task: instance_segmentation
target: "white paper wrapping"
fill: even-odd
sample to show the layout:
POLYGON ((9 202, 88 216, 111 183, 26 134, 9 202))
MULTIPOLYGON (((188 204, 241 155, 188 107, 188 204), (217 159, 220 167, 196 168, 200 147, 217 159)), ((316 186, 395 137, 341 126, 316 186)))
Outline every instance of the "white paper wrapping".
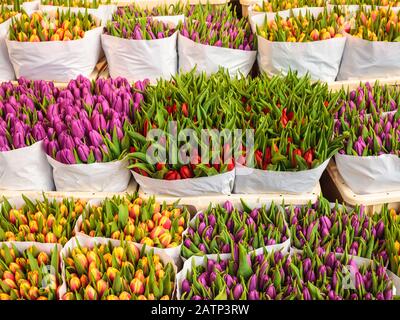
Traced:
POLYGON ((10 24, 11 24, 12 18, 0 24, 0 81, 5 81, 14 80, 15 78, 14 70, 10 60, 8 52, 6 43, 6 39, 10 24))
POLYGON ((358 38, 357 38, 348 34, 346 36, 347 40, 340 69, 338 76, 338 80, 355 80, 383 78, 400 76, 400 61, 398 57, 400 54, 400 42, 370 41, 358 38))
POLYGON ((389 270, 388 269, 387 273, 389 277, 393 282, 394 290, 395 288, 394 295, 395 295, 400 293, 400 277, 395 274, 389 270))
POLYGON ((40 1, 38 0, 34 0, 36 1, 24 2, 21 5, 21 9, 22 9, 29 15, 33 13, 35 11, 39 9, 39 7, 40 1))
MULTIPOLYGON (((62 247, 60 244, 50 243, 28 242, 30 241, 23 242, 17 241, 14 241, 10 242, 0 242, 0 249, 4 243, 7 247, 12 248, 13 246, 17 248, 20 253, 21 253, 33 246, 35 246, 40 252, 44 252, 50 256, 52 251, 56 246, 58 251, 59 257, 59 263, 60 261, 58 273, 59 272, 61 276, 63 272, 63 269, 61 259, 61 255, 62 247)), ((65 285, 64 280, 63 281, 59 286, 59 288, 60 288, 65 285)), ((59 299, 60 296, 56 290, 56 299, 59 299)), ((41 285, 39 282, 38 287, 38 289, 41 289, 41 285)), ((50 271, 51 272, 52 271, 46 268, 46 271, 50 271)), ((50 266, 50 262, 49 260, 49 264, 50 266)))
MULTIPOLYGON (((280 251, 285 254, 289 252, 291 243, 290 242, 290 233, 289 228, 285 219, 284 210, 282 207, 279 207, 282 211, 286 228, 289 234, 287 235, 288 239, 282 243, 278 243, 274 245, 270 245, 255 249, 249 252, 249 254, 255 253, 257 255, 262 254, 264 251, 269 252, 276 251, 280 251)), ((226 260, 232 257, 232 253, 221 253, 219 254, 208 254, 196 257, 206 257, 209 259, 217 260, 219 255, 222 260, 226 260)), ((189 226, 194 226, 196 219, 199 214, 204 211, 199 211, 191 220, 189 223, 189 226)), ((255 206, 253 206, 248 203, 249 206, 253 208, 261 208, 262 204, 258 204, 255 206)), ((188 233, 187 228, 182 235, 182 239, 185 239, 185 235, 188 233)), ((185 262, 191 258, 187 259, 185 257, 181 256, 182 261, 185 262)), ((266 205, 267 211, 270 207, 270 204, 266 205)))
MULTIPOLYGON (((258 49, 257 60, 261 71, 266 73, 271 76, 282 73, 286 75, 289 70, 297 70, 301 77, 308 72, 313 80, 319 80, 329 82, 335 81, 338 73, 346 41, 346 37, 310 42, 288 42, 270 41, 260 36, 257 36, 258 42, 258 49)), ((260 14, 251 17, 252 26, 255 30, 255 25, 263 25, 266 18, 266 14, 260 14)), ((315 8, 311 11, 315 16, 320 12, 321 8, 315 8)), ((285 12, 280 12, 279 15, 285 16, 285 12)), ((297 11, 305 11, 306 9, 302 8, 297 11)))
POLYGON ((0 189, 11 190, 53 191, 54 187, 51 167, 48 164, 44 150, 43 151, 42 140, 28 147, 2 152, 0 152, 0 189))
POLYGON ((75 78, 79 75, 83 75, 87 77, 92 73, 100 57, 101 51, 100 35, 102 31, 102 27, 98 27, 85 33, 84 39, 68 41, 25 42, 11 41, 8 38, 6 41, 11 62, 14 68, 15 72, 17 78, 24 77, 30 80, 43 80, 65 82, 75 78))
POLYGON ((130 179, 130 173, 127 167, 130 162, 126 159, 115 161, 101 163, 83 164, 64 164, 47 155, 47 159, 53 169, 53 175, 56 188, 57 191, 106 192, 122 192, 126 190, 130 179))
POLYGON ((331 159, 328 159, 317 167, 312 169, 293 172, 287 171, 273 171, 263 170, 246 167, 236 163, 236 172, 234 189, 234 193, 250 194, 271 193, 288 193, 299 194, 312 192, 315 187, 318 183, 321 176, 331 159))
POLYGON ((115 77, 122 76, 130 81, 136 81, 148 78, 153 83, 160 78, 169 79, 177 73, 177 66, 178 62, 176 45, 178 30, 172 36, 163 39, 147 40, 138 40, 124 39, 104 34, 101 35, 102 46, 106 56, 111 77, 115 77))
MULTIPOLYGON (((68 257, 69 253, 68 251, 78 247, 78 242, 81 247, 87 247, 91 249, 98 244, 108 244, 110 241, 113 247, 122 245, 120 240, 112 240, 105 238, 97 237, 91 238, 93 237, 83 237, 79 235, 72 238, 66 243, 61 252, 61 258, 63 261, 63 257, 68 257)), ((159 255, 161 261, 165 266, 167 263, 171 263, 176 275, 177 273, 177 268, 172 259, 163 253, 156 253, 154 250, 154 253, 159 255)), ((63 280, 63 284, 60 288, 59 293, 60 299, 66 293, 67 287, 65 281, 65 270, 64 263, 62 260, 63 269, 62 276, 63 280)), ((151 248, 146 245, 145 251, 146 253, 151 251, 155 248, 151 248)), ((141 250, 143 246, 139 244, 135 244, 138 249, 141 250)))
POLYGON ((387 154, 379 156, 371 156, 361 157, 348 155, 336 154, 335 159, 338 170, 343 179, 353 192, 357 194, 364 194, 388 192, 400 190, 400 158, 395 155, 387 154))
POLYGON ((239 75, 247 76, 250 72, 255 61, 257 51, 249 51, 205 45, 195 42, 179 33, 178 40, 179 72, 188 72, 197 66, 196 72, 205 72, 209 75, 218 71, 220 67, 227 69, 231 77, 239 75))
POLYGON ((231 170, 231 171, 212 176, 177 180, 166 180, 149 178, 132 171, 132 173, 136 181, 139 185, 143 192, 149 194, 168 195, 181 197, 186 196, 193 196, 213 193, 229 195, 232 191, 235 178, 235 170, 231 170))
POLYGON ((112 4, 102 5, 98 5, 100 6, 96 9, 92 8, 85 9, 87 8, 79 7, 68 7, 48 5, 44 5, 40 4, 39 6, 39 10, 46 12, 52 12, 56 10, 64 11, 68 11, 69 10, 74 13, 79 13, 77 12, 85 13, 87 9, 88 14, 89 14, 101 20, 101 24, 104 25, 106 24, 107 20, 111 20, 112 18, 113 13, 117 10, 117 6, 112 4))

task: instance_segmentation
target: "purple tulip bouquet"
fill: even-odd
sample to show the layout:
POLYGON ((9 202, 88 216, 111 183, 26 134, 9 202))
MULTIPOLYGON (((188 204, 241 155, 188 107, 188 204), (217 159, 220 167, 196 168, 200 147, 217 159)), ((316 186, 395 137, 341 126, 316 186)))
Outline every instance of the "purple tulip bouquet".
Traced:
POLYGON ((369 217, 364 211, 363 206, 352 209, 336 204, 330 204, 325 198, 320 198, 317 203, 304 206, 291 206, 286 209, 286 218, 290 226, 292 247, 302 250, 306 246, 310 247, 313 251, 342 253, 347 252, 352 255, 370 259, 375 259, 381 261, 386 264, 388 260, 385 237, 385 224, 383 218, 378 214, 369 217))
POLYGON ((400 91, 397 87, 385 85, 381 85, 377 81, 373 86, 368 82, 360 84, 358 88, 345 94, 345 97, 338 102, 339 106, 339 110, 335 114, 335 118, 340 119, 344 114, 344 119, 348 121, 351 116, 357 116, 359 115, 364 116, 367 114, 378 114, 382 112, 396 112, 400 101, 400 91))
POLYGON ((232 77, 241 74, 245 76, 250 72, 256 57, 256 43, 247 18, 238 18, 235 10, 231 5, 227 4, 216 7, 211 5, 201 6, 196 6, 190 13, 183 23, 179 25, 180 33, 178 38, 179 62, 179 68, 183 71, 190 72, 197 64, 197 70, 206 72, 209 74, 217 72, 220 67, 226 68, 232 77))
POLYGON ((184 19, 184 16, 144 16, 145 11, 135 12, 128 9, 120 9, 107 24, 102 35, 102 43, 108 62, 111 77, 123 76, 130 80, 134 81, 147 78, 154 82, 159 78, 163 78, 170 79, 172 75, 177 74, 177 51, 176 44, 178 31, 176 30, 178 22, 184 19), (129 13, 127 15, 121 14, 125 12, 129 13))
POLYGON ((277 250, 287 250, 290 244, 288 228, 284 220, 284 215, 282 209, 273 203, 268 209, 265 205, 259 208, 250 208, 246 203, 242 201, 242 210, 233 207, 232 202, 226 201, 223 206, 210 207, 204 212, 198 213, 190 223, 188 230, 184 233, 183 242, 181 249, 181 256, 187 260, 192 256, 212 255, 223 254, 237 253, 239 244, 243 245, 249 253, 254 250, 262 252, 266 248, 277 250))
POLYGON ((75 80, 70 81, 67 87, 61 91, 56 101, 48 106, 46 118, 47 134, 44 145, 50 163, 53 167, 54 179, 58 190, 99 190, 122 191, 126 189, 130 175, 125 157, 129 151, 129 138, 125 132, 130 123, 134 120, 134 113, 139 110, 143 92, 146 82, 136 82, 133 87, 124 78, 108 79, 100 79, 93 83, 83 77, 79 77, 75 80))
MULTIPOLYGON (((358 114, 357 112, 350 115, 344 114, 336 121, 335 128, 335 134, 345 136, 344 147, 335 157, 338 170, 346 183, 356 194, 364 194, 395 191, 399 190, 400 180, 400 171, 397 169, 400 164, 399 154, 400 146, 399 126, 400 128, 400 111, 395 112, 373 113, 368 115, 358 114)), ((394 100, 393 107, 396 103, 394 100)))
POLYGON ((209 300, 213 299, 244 300, 352 300, 393 300, 393 285, 387 274, 385 266, 373 264, 360 264, 347 255, 337 255, 333 253, 311 252, 295 253, 291 255, 278 252, 256 255, 247 255, 246 249, 240 244, 238 253, 233 259, 225 260, 220 259, 214 260, 205 257, 201 260, 190 260, 186 261, 182 271, 177 275, 178 285, 178 298, 186 300, 209 300))
POLYGON ((45 110, 49 104, 53 102, 60 92, 53 84, 43 81, 28 81, 23 78, 20 78, 17 85, 7 82, 0 84, 0 185, 2 189, 23 190, 53 190, 53 185, 51 171, 42 148, 42 140, 46 138, 45 110))

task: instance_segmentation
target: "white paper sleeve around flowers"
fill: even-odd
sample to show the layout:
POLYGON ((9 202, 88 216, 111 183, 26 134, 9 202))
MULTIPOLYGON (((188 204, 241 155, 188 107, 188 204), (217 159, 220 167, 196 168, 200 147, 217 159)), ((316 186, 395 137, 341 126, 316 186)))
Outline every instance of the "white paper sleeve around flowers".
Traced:
POLYGON ((14 80, 15 78, 14 70, 10 60, 8 52, 6 43, 6 39, 10 24, 11 24, 12 19, 9 19, 1 24, 0 25, 0 81, 5 81, 14 80))
POLYGON ((158 78, 169 79, 177 73, 177 53, 176 49, 177 37, 178 31, 171 36, 163 39, 147 40, 140 40, 124 39, 104 34, 101 35, 102 46, 106 56, 111 77, 115 77, 122 76, 126 78, 130 81, 136 81, 148 78, 153 84, 158 78))
POLYGON ((47 161, 45 153, 43 150, 42 142, 40 141, 30 146, 5 152, 0 152, 0 189, 13 190, 49 191, 54 190, 52 171, 50 166, 47 161))
POLYGON ((376 156, 364 156, 366 157, 337 154, 335 157, 336 164, 339 172, 343 179, 353 192, 357 194, 364 194, 388 192, 400 190, 400 159, 397 155, 387 154, 376 156))
POLYGON ((8 38, 6 41, 11 62, 14 68, 15 72, 17 78, 24 77, 30 80, 43 80, 65 82, 75 78, 79 75, 83 75, 87 77, 92 73, 100 57, 101 51, 100 35, 103 27, 99 27, 86 32, 83 39, 67 41, 26 42, 10 41, 8 38))
POLYGON ((129 163, 127 159, 102 163, 82 164, 66 164, 59 162, 47 155, 47 159, 53 169, 53 175, 56 188, 57 191, 107 192, 125 192, 131 178, 129 170, 127 167, 129 163))
POLYGON ((312 169, 292 172, 288 171, 270 171, 251 168, 236 164, 236 175, 235 180, 234 193, 250 194, 261 193, 282 193, 299 194, 312 192, 318 183, 321 176, 328 164, 330 160, 329 158, 317 167, 312 169))
MULTIPOLYGON (((82 237, 81 235, 77 235, 69 240, 62 249, 61 254, 61 258, 65 257, 69 257, 70 250, 74 249, 74 248, 78 247, 78 243, 82 247, 86 247, 92 249, 96 245, 106 244, 111 243, 112 247, 121 246, 121 240, 112 240, 105 238, 97 237, 91 238, 93 237, 82 237)), ((177 274, 177 268, 172 259, 168 256, 163 253, 156 253, 153 251, 154 253, 159 255, 161 261, 165 266, 168 262, 172 264, 175 274, 177 274)), ((65 265, 62 261, 63 270, 62 274, 63 284, 59 291, 59 295, 61 299, 67 291, 67 287, 65 281, 66 277, 65 276, 65 265)), ((145 253, 149 252, 154 249, 146 246, 145 253)), ((140 251, 144 245, 139 244, 135 244, 140 251)))
POLYGON ((149 194, 167 195, 180 197, 187 196, 192 196, 212 194, 221 194, 230 195, 233 188, 235 177, 235 170, 231 170, 231 171, 212 176, 175 180, 166 180, 149 178, 132 171, 133 176, 143 192, 149 194))
MULTIPOLYGON (((338 73, 346 41, 346 37, 310 42, 286 42, 270 41, 260 36, 257 36, 258 44, 258 49, 257 60, 261 71, 266 73, 271 76, 281 73, 285 74, 290 70, 297 70, 300 76, 309 73, 313 80, 319 80, 329 82, 335 81, 338 73)), ((262 25, 266 16, 261 14, 252 17, 253 24, 262 25)))
POLYGON ((179 72, 188 72, 197 66, 196 72, 206 72, 208 75, 217 72, 220 67, 227 69, 231 77, 241 74, 246 77, 250 72, 255 61, 257 51, 249 51, 227 48, 213 46, 197 43, 179 34, 178 37, 178 46, 179 68, 179 72))
POLYGON ((371 79, 391 77, 396 77, 400 76, 400 59, 397 58, 400 56, 400 42, 370 41, 358 38, 348 34, 346 36, 347 40, 340 69, 338 76, 338 80, 354 80, 371 79))
POLYGON ((41 5, 39 6, 39 10, 46 12, 52 12, 56 10, 66 11, 70 11, 76 13, 80 12, 84 14, 87 11, 89 15, 91 15, 99 19, 102 25, 105 25, 107 21, 111 19, 113 14, 117 9, 117 5, 108 4, 110 5, 99 5, 99 7, 95 9, 94 8, 90 8, 86 9, 87 8, 73 7, 67 7, 47 5, 41 5))

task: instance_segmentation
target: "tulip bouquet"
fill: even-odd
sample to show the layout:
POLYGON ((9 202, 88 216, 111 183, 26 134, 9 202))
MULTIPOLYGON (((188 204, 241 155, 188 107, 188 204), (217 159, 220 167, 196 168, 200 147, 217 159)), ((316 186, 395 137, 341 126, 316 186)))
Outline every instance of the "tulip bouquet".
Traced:
POLYGON ((307 42, 325 40, 336 38, 343 37, 344 23, 343 16, 339 15, 336 13, 328 13, 327 9, 326 9, 315 17, 309 10, 304 15, 301 11, 298 16, 291 15, 289 18, 284 18, 279 15, 275 15, 275 20, 271 20, 265 19, 264 25, 256 28, 258 35, 270 41, 287 42, 307 42))
POLYGON ((58 289, 62 282, 61 277, 59 255, 59 248, 55 245, 51 246, 47 245, 29 246, 19 243, 14 244, 2 243, 0 250, 0 300, 56 300, 58 289))
POLYGON ((217 72, 220 66, 227 69, 231 76, 242 75, 246 76, 250 72, 256 57, 256 43, 247 18, 238 18, 235 10, 230 4, 214 7, 210 5, 204 6, 196 6, 189 14, 185 21, 179 25, 180 33, 178 40, 179 60, 179 66, 184 72, 188 72, 197 66, 198 71, 205 71, 209 74, 217 72), (232 58, 227 59, 228 56, 232 58))
POLYGON ((346 20, 344 15, 337 7, 331 11, 324 7, 323 11, 315 9, 300 10, 298 13, 291 10, 288 16, 283 16, 276 14, 273 19, 266 14, 259 14, 251 17, 258 40, 258 61, 261 71, 265 72, 270 75, 279 74, 283 70, 285 74, 292 70, 297 70, 301 75, 310 74, 312 79, 330 82, 335 81, 339 68, 346 41, 344 34, 345 30, 350 30, 350 25, 346 20))
POLYGON ((184 37, 188 38, 197 43, 208 45, 249 51, 253 50, 255 46, 253 37, 247 19, 237 19, 235 9, 232 10, 230 6, 223 7, 219 8, 215 8, 210 10, 209 12, 201 8, 195 9, 193 13, 181 26, 181 33, 184 37))
POLYGON ((197 145, 178 140, 174 135, 184 129, 193 129, 195 135, 200 139, 202 129, 234 129, 236 119, 235 114, 236 108, 240 108, 240 103, 231 97, 225 90, 229 90, 229 75, 222 72, 206 77, 205 73, 198 75, 193 69, 191 73, 175 76, 172 81, 161 81, 156 86, 148 88, 146 95, 146 102, 143 106, 142 112, 136 116, 137 121, 132 125, 132 129, 127 133, 131 136, 132 151, 130 155, 135 178, 143 188, 147 188, 153 192, 157 189, 159 193, 182 192, 189 192, 190 186, 185 184, 185 180, 191 180, 187 183, 199 183, 205 179, 210 182, 206 188, 212 188, 216 192, 231 192, 230 180, 234 177, 234 164, 232 156, 233 145, 228 143, 216 146, 207 145, 207 139, 197 145), (153 141, 147 135, 150 130, 157 128, 166 134, 160 137, 161 148, 166 150, 164 160, 160 154, 149 158, 147 152, 153 141), (182 182, 181 187, 176 185, 173 190, 165 184, 165 190, 161 182, 153 182, 151 187, 148 179, 139 181, 143 176, 156 179, 175 180, 182 182), (221 102, 224 96, 229 100, 229 104, 221 102), (176 122, 176 128, 170 128, 171 121, 176 122), (205 149, 213 152, 204 153, 205 149), (217 182, 214 178, 223 180, 217 182), (189 163, 184 161, 186 156, 189 163), (192 92, 199 92, 194 96, 192 92), (204 178, 199 180, 191 178, 204 178), (189 148, 183 148, 184 144, 189 148))
POLYGON ((52 190, 53 184, 51 174, 51 170, 42 149, 42 140, 46 137, 45 110, 49 103, 54 102, 54 97, 58 95, 59 90, 53 86, 54 84, 43 81, 27 81, 26 79, 20 78, 15 86, 10 82, 5 82, 0 85, 0 166, 3 172, 0 178, 0 182, 1 188, 13 190, 26 190, 28 186, 32 190, 52 190))
POLYGON ((149 250, 140 250, 134 243, 122 242, 119 246, 109 243, 97 243, 91 246, 83 246, 78 243, 74 248, 63 249, 66 254, 62 257, 66 266, 65 275, 66 287, 62 295, 62 300, 160 300, 170 300, 174 289, 175 269, 172 263, 156 254, 149 250))
POLYGON ((137 40, 150 40, 161 39, 169 37, 173 35, 175 31, 175 27, 166 23, 162 21, 156 20, 150 17, 146 18, 138 18, 134 20, 126 20, 124 16, 124 18, 117 18, 113 21, 109 21, 105 29, 105 34, 121 38, 137 40))
POLYGON ((143 8, 136 4, 130 4, 129 6, 119 7, 115 13, 113 17, 114 21, 118 17, 122 17, 128 20, 132 20, 137 18, 141 18, 160 16, 174 16, 184 14, 189 15, 188 13, 194 10, 194 6, 188 7, 181 3, 175 3, 177 4, 155 6, 151 9, 147 8, 143 8))
POLYGON ((56 15, 52 16, 44 12, 36 12, 29 16, 26 14, 22 14, 20 18, 14 21, 10 27, 10 33, 9 37, 11 41, 28 42, 59 41, 63 41, 76 40, 84 38, 86 32, 98 27, 97 23, 91 15, 85 14, 78 12, 77 14, 69 11, 66 12, 57 10, 56 15))
POLYGON ((129 139, 125 132, 133 117, 134 112, 139 109, 142 98, 142 94, 136 90, 144 91, 145 82, 136 82, 133 87, 124 78, 110 79, 100 79, 93 83, 84 77, 79 77, 75 80, 70 81, 66 89, 60 93, 59 99, 47 108, 46 122, 48 126, 45 148, 48 155, 65 164, 90 164, 96 162, 107 162, 124 158, 129 148, 129 139))
POLYGON ((101 5, 106 5, 111 4, 111 0, 95 0, 91 1, 85 0, 41 0, 41 4, 44 5, 54 6, 65 7, 75 7, 91 9, 96 9, 101 5))
POLYGON ((44 146, 48 155, 48 159, 53 168, 53 177, 58 190, 85 190, 90 191, 97 190, 122 191, 126 190, 130 177, 126 157, 130 143, 126 131, 133 118, 134 112, 140 108, 140 103, 146 82, 137 82, 132 86, 124 78, 108 79, 100 79, 94 82, 80 76, 76 80, 70 81, 66 89, 61 92, 59 98, 47 108, 46 122, 48 127, 44 146), (80 177, 78 183, 74 177, 66 178, 73 172, 80 177))
POLYGON ((324 0, 287 0, 283 1, 279 0, 269 0, 263 1, 259 4, 255 4, 252 10, 256 12, 275 12, 287 10, 295 8, 310 7, 325 7, 326 1, 324 0))
POLYGON ((46 243, 57 243, 64 245, 72 236, 74 224, 79 217, 84 212, 85 202, 81 200, 76 201, 68 199, 63 199, 62 202, 52 201, 46 198, 42 201, 37 200, 34 202, 22 195, 24 201, 24 205, 18 207, 11 205, 8 200, 4 197, 0 210, 1 223, 0 230, 0 241, 28 241, 46 243))
POLYGON ((387 192, 397 190, 400 179, 398 172, 392 168, 396 167, 399 160, 399 137, 400 111, 394 113, 364 115, 353 115, 347 120, 343 114, 335 125, 335 134, 342 134, 344 131, 346 135, 344 146, 335 157, 337 167, 339 172, 348 186, 357 194, 363 194, 381 192, 387 192))
POLYGON ((357 12, 354 23, 349 33, 355 37, 371 41, 381 41, 396 42, 400 41, 400 36, 399 13, 387 8, 372 9, 368 9, 364 7, 361 7, 357 12))
POLYGON ((66 82, 80 75, 89 76, 93 71, 101 56, 101 45, 100 38, 102 29, 98 18, 89 13, 80 11, 74 12, 71 8, 65 9, 60 8, 56 10, 35 11, 30 15, 23 13, 10 24, 8 38, 6 39, 9 56, 17 78, 24 77, 31 80, 47 80, 61 82, 66 82), (47 55, 52 52, 51 57, 47 55))
POLYGON ((372 115, 368 117, 362 115, 345 120, 343 115, 336 123, 335 128, 335 133, 338 134, 344 132, 348 133, 348 136, 345 140, 345 145, 343 149, 339 151, 340 154, 344 154, 362 157, 371 156, 377 156, 387 154, 393 154, 398 156, 400 147, 399 145, 400 141, 398 128, 400 124, 400 111, 395 113, 381 114, 372 115))
POLYGON ((317 203, 299 207, 290 207, 286 209, 287 220, 290 226, 292 243, 298 249, 303 249, 305 245, 310 247, 315 251, 343 253, 347 252, 352 255, 359 256, 369 259, 381 260, 386 264, 389 258, 386 246, 385 233, 385 224, 381 215, 368 216, 364 211, 364 206, 357 207, 353 210, 337 204, 332 206, 325 198, 320 198, 317 203))
POLYGON ((184 237, 184 241, 181 250, 181 256, 187 259, 194 255, 225 254, 238 251, 238 244, 243 245, 248 252, 262 248, 275 245, 281 245, 280 249, 284 249, 284 244, 289 238, 288 228, 285 223, 283 214, 279 207, 275 206, 273 202, 268 210, 265 205, 260 208, 251 209, 246 203, 242 201, 244 210, 239 210, 233 207, 232 202, 226 201, 223 206, 209 207, 205 212, 199 212, 191 222, 188 230, 184 237))
POLYGON ((140 9, 135 5, 128 8, 120 8, 113 16, 113 20, 108 22, 102 36, 102 45, 106 55, 111 77, 124 76, 130 81, 140 80, 146 78, 153 82, 160 78, 170 79, 172 75, 177 74, 177 37, 178 35, 177 26, 180 21, 184 19, 183 15, 173 17, 168 15, 168 12, 174 13, 179 7, 160 7, 151 12, 146 9, 140 9), (158 16, 165 13, 168 16, 158 16), (149 14, 154 13, 154 16, 149 14))
POLYGON ((396 7, 400 6, 400 2, 399 1, 385 0, 332 0, 329 2, 333 5, 366 5, 385 6, 396 7))
POLYGON ((8 9, 10 8, 3 6, 5 5, 1 5, 0 10, 0 24, 1 24, 11 18, 17 14, 17 11, 12 10, 14 9, 8 9))
POLYGON ((267 76, 262 76, 255 80, 255 84, 249 86, 255 90, 249 93, 248 99, 244 97, 245 112, 243 112, 243 122, 255 129, 255 151, 254 155, 255 167, 259 169, 277 171, 294 171, 311 169, 318 166, 338 151, 341 146, 340 139, 332 139, 334 126, 334 121, 328 110, 334 106, 341 93, 329 94, 327 84, 319 83, 312 83, 309 76, 301 77, 295 72, 289 72, 285 77, 275 76, 271 78, 267 76), (260 113, 262 117, 253 116, 260 113), (263 88, 268 88, 268 92, 263 88))
POLYGON ((396 274, 397 277, 400 277, 400 216, 396 210, 392 209, 388 210, 388 209, 385 205, 384 210, 384 221, 388 224, 388 228, 385 232, 386 241, 388 249, 389 255, 389 269, 396 274))
MULTIPOLYGON (((281 192, 301 193, 313 190, 330 159, 343 145, 341 136, 333 137, 334 129, 334 120, 329 110, 335 106, 341 93, 336 93, 330 96, 326 84, 312 83, 309 76, 300 77, 294 72, 289 71, 286 77, 276 76, 270 78, 264 75, 254 80, 250 86, 246 96, 242 97, 244 111, 242 111, 241 121, 243 128, 254 128, 254 150, 249 152, 242 149, 242 155, 237 158, 235 193, 281 192), (282 183, 282 173, 288 181, 287 185, 282 183)), ((246 141, 243 136, 243 146, 246 141)))
POLYGON ((355 17, 351 18, 351 28, 348 32, 346 48, 344 52, 343 59, 338 77, 338 80, 376 78, 380 78, 389 76, 396 76, 400 73, 396 72, 400 63, 392 56, 397 54, 400 50, 400 24, 399 22, 400 12, 390 7, 369 7, 361 6, 355 14, 355 17), (363 57, 363 52, 374 52, 367 57, 363 57), (367 63, 373 59, 374 63, 372 66, 367 63))
POLYGON ((339 100, 340 109, 334 115, 336 119, 341 117, 342 115, 346 115, 344 120, 348 120, 348 116, 355 116, 359 114, 364 116, 367 114, 377 114, 381 112, 395 112, 398 110, 398 106, 400 102, 400 94, 396 87, 392 87, 387 85, 381 85, 377 81, 373 86, 368 82, 364 83, 361 83, 358 88, 344 94, 343 99, 339 100))
POLYGON ((170 206, 156 202, 154 198, 145 201, 136 194, 132 194, 123 198, 116 196, 110 199, 105 199, 99 206, 91 205, 88 210, 82 216, 81 224, 78 221, 78 232, 94 237, 104 237, 136 242, 141 244, 145 244, 150 247, 161 248, 161 249, 178 247, 182 241, 182 233, 186 229, 190 215, 185 207, 181 208, 174 204, 170 206))
POLYGON ((13 80, 15 77, 14 71, 8 55, 6 44, 7 32, 12 20, 11 18, 17 16, 19 9, 18 5, 13 6, 6 6, 2 3, 0 6, 0 82, 3 81, 13 80))
POLYGON ((14 86, 10 83, 1 83, 0 88, 0 152, 8 151, 26 147, 44 139, 46 135, 45 128, 43 121, 45 116, 41 108, 45 108, 48 102, 46 97, 50 97, 56 90, 52 84, 38 81, 30 83, 21 78, 18 86, 14 86), (39 92, 38 88, 43 88, 43 93, 39 92), (35 93, 32 92, 34 89, 35 93))
POLYGON ((305 300, 393 300, 393 285, 386 272, 386 268, 382 265, 368 264, 359 265, 351 258, 346 255, 337 256, 333 253, 319 253, 307 252, 285 255, 280 252, 248 256, 245 249, 239 244, 239 252, 235 259, 229 260, 215 260, 204 258, 202 265, 189 265, 195 260, 186 262, 183 270, 178 276, 178 280, 181 299, 190 300, 217 299, 242 300, 288 300, 292 299, 305 300), (345 286, 347 273, 350 275, 350 271, 354 276, 354 286, 345 286))

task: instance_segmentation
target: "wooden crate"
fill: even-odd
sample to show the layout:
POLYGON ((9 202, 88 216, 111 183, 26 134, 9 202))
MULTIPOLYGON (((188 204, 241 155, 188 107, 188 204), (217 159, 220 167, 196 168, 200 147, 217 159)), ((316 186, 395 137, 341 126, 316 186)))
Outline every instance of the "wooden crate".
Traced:
POLYGON ((340 195, 342 199, 346 204, 350 206, 363 205, 366 207, 366 213, 373 214, 380 211, 383 205, 387 203, 389 206, 389 208, 400 209, 400 191, 392 192, 387 192, 371 194, 365 194, 361 195, 354 193, 344 181, 338 170, 336 165, 333 159, 328 166, 327 171, 333 183, 340 195))
MULTIPOLYGON (((310 201, 315 203, 321 193, 321 188, 318 183, 312 193, 310 193, 295 195, 297 194, 283 194, 279 193, 267 194, 242 194, 220 195, 211 194, 209 195, 178 197, 163 195, 156 195, 156 199, 161 202, 163 201, 170 203, 180 200, 179 203, 185 205, 191 205, 195 207, 199 210, 203 210, 207 208, 210 203, 217 204, 222 204, 227 200, 231 201, 235 205, 240 204, 240 200, 241 198, 246 201, 249 205, 254 206, 258 204, 265 204, 273 202, 277 204, 282 204, 283 200, 285 205, 301 205, 306 204, 310 201)), ((151 194, 145 194, 139 187, 139 195, 145 199, 146 199, 152 196, 151 194)))
POLYGON ((89 200, 99 199, 103 199, 107 197, 111 197, 115 195, 124 195, 127 193, 133 193, 137 191, 137 184, 132 178, 130 182, 126 191, 122 192, 72 192, 50 191, 43 192, 37 191, 16 191, 0 190, 0 196, 3 197, 3 196, 9 199, 15 198, 15 197, 19 198, 22 194, 30 198, 40 198, 44 195, 50 198, 68 198, 72 197, 76 199, 89 200))

